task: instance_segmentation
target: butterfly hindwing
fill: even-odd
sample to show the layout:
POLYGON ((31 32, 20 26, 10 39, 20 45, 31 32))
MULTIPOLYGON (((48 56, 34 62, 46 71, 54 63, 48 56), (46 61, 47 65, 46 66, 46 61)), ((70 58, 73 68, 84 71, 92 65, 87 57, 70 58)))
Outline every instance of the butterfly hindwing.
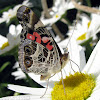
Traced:
POLYGON ((19 21, 23 28, 21 35, 21 42, 19 48, 19 63, 21 67, 24 72, 32 72, 36 74, 43 75, 48 75, 48 76, 52 74, 61 69, 60 58, 61 53, 59 48, 51 35, 48 30, 47 30, 39 19, 32 10, 25 6, 21 6, 18 10, 17 15, 17 17, 19 21))

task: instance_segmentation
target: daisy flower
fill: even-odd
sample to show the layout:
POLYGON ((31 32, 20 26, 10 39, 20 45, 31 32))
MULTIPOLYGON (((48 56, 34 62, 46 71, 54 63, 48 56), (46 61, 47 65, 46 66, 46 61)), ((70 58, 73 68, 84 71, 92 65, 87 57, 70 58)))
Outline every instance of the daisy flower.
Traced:
POLYGON ((49 12, 49 13, 51 16, 51 18, 45 19, 44 15, 41 16, 41 21, 42 21, 44 25, 50 24, 51 25, 59 20, 61 17, 66 11, 66 10, 71 9, 75 8, 74 7, 74 6, 71 1, 67 0, 68 1, 64 0, 55 0, 54 6, 52 7, 52 11, 49 12))
MULTIPOLYGON (((100 45, 100 41, 99 41, 93 51, 86 65, 85 66, 81 71, 81 73, 79 72, 74 73, 76 74, 69 74, 69 76, 65 76, 67 77, 64 79, 65 88, 66 92, 66 95, 64 95, 63 85, 60 84, 62 84, 61 81, 59 82, 56 81, 60 79, 59 78, 58 76, 55 77, 54 75, 55 78, 52 77, 52 82, 49 83, 49 89, 47 91, 46 95, 42 98, 40 98, 40 97, 45 90, 45 88, 33 88, 21 86, 15 85, 10 85, 9 83, 8 87, 9 89, 22 93, 28 94, 28 95, 7 97, 0 99, 3 100, 3 99, 6 100, 13 98, 13 100, 17 99, 17 100, 29 98, 29 100, 35 99, 36 100, 62 100, 60 99, 65 100, 85 100, 83 99, 88 100, 100 100, 100 95, 99 97, 100 91, 99 89, 100 85, 100 66, 99 68, 100 63, 99 59, 100 55, 100 49, 99 51, 100 45), (56 82, 55 85, 54 89, 53 86, 51 83, 53 83, 56 82)), ((45 84, 41 84, 44 86, 45 86, 45 84)), ((67 73, 67 70, 66 71, 67 73)))
POLYGON ((20 6, 25 5, 29 7, 32 7, 32 3, 29 3, 29 0, 24 0, 22 4, 16 5, 13 9, 9 9, 7 12, 3 12, 3 14, 1 18, 0 19, 0 23, 7 21, 5 22, 8 23, 9 22, 11 18, 15 17, 18 9, 20 6))
POLYGON ((22 29, 21 25, 18 25, 16 26, 12 24, 13 25, 10 25, 9 29, 9 33, 7 34, 7 38, 2 36, 1 34, 0 37, 0 41, 1 39, 0 44, 0 54, 2 54, 12 49, 19 44, 20 40, 20 34, 22 29))
MULTIPOLYGON (((75 28, 73 36, 79 44, 82 43, 91 38, 93 38, 93 40, 96 39, 96 35, 100 30, 100 15, 95 14, 91 14, 91 20, 88 16, 84 14, 80 16, 80 17, 82 21, 77 23, 75 27, 74 25, 75 28)), ((73 29, 69 32, 69 36, 71 32, 72 34, 73 29)))

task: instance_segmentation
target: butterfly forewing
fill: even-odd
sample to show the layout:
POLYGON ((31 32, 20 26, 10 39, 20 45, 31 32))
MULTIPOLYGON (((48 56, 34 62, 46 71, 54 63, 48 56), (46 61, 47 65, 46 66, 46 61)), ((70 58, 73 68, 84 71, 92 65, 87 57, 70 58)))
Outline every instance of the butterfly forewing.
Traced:
POLYGON ((25 6, 21 6, 18 10, 17 15, 17 17, 19 21, 23 28, 21 35, 21 42, 19 48, 19 53, 18 51, 19 57, 19 63, 21 67, 24 72, 32 72, 36 74, 48 76, 52 76, 50 75, 53 74, 59 71, 60 71, 61 67, 60 56, 62 55, 59 48, 49 32, 44 26, 42 23, 32 10, 25 6))

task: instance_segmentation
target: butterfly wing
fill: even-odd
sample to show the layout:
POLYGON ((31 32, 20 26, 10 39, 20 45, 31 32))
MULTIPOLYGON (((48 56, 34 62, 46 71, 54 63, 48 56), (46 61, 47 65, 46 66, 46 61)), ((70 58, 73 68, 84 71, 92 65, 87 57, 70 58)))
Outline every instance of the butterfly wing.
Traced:
POLYGON ((36 74, 47 76, 51 76, 51 74, 53 74, 61 70, 61 66, 60 57, 62 55, 60 50, 58 46, 49 32, 44 26, 42 23, 32 10, 25 6, 21 6, 18 10, 17 13, 17 17, 19 21, 23 28, 22 30, 21 37, 21 42, 19 48, 19 53, 18 51, 19 57, 18 55, 19 61, 19 63, 21 67, 24 72, 32 72, 36 74))

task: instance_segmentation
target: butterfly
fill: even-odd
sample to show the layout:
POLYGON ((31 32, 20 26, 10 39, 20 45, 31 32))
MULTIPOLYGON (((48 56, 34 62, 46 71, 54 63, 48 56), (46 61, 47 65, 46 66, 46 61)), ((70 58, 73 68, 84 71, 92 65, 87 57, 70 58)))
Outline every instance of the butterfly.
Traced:
POLYGON ((24 72, 29 73, 31 72, 38 75, 42 75, 40 77, 41 80, 46 80, 52 76, 50 75, 56 74, 56 73, 61 71, 61 70, 65 65, 67 62, 69 57, 69 53, 67 52, 63 54, 61 52, 57 44, 50 33, 49 32, 37 16, 31 9, 26 6, 22 6, 18 9, 17 13, 17 17, 19 21, 19 22, 22 26, 21 37, 20 35, 21 42, 20 42, 18 54, 19 64, 21 68, 24 72))

